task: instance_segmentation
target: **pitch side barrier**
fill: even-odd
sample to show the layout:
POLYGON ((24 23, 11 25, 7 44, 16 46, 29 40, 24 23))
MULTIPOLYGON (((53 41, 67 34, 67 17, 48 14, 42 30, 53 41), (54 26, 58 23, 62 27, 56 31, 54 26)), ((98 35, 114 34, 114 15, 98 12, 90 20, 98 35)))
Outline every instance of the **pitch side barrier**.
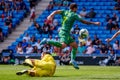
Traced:
MULTIPOLYGON (((103 60, 109 56, 107 55, 80 55, 76 57, 76 60, 79 65, 99 65, 99 61, 102 60, 103 60)), ((17 60, 19 65, 20 64, 27 58, 34 59, 40 59, 41 54, 40 56, 40 54, 33 53, 31 54, 16 54, 14 55, 16 60, 17 60)), ((59 56, 54 56, 55 61, 56 59, 57 65, 59 62, 59 56)), ((120 55, 117 55, 117 58, 120 58, 120 55)))

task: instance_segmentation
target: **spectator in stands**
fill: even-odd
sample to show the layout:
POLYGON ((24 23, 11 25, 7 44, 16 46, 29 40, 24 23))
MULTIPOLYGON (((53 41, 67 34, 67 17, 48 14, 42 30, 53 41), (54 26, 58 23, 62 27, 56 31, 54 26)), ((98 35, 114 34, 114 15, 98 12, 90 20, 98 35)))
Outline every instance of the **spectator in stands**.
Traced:
POLYGON ((8 17, 8 9, 6 8, 4 8, 4 12, 3 13, 5 17, 8 17))
MULTIPOLYGON (((62 27, 58 27, 57 32, 59 33, 61 28, 62 27)), ((73 31, 73 28, 72 29, 73 31)))
POLYGON ((26 10, 26 6, 24 1, 22 0, 20 0, 20 10, 26 10))
POLYGON ((3 1, 5 0, 1 1, 1 6, 3 11, 4 11, 5 5, 5 1, 3 1))
POLYGON ((94 8, 91 8, 90 12, 87 13, 86 17, 89 18, 94 18, 96 15, 96 11, 95 13, 94 8))
POLYGON ((50 25, 49 34, 50 35, 54 34, 53 33, 53 29, 54 31, 55 27, 51 21, 49 24, 50 25))
POLYGON ((114 23, 113 23, 112 19, 110 19, 107 24, 106 26, 106 30, 110 30, 110 34, 111 32, 115 27, 114 23))
POLYGON ((2 10, 3 11, 5 6, 6 5, 1 3, 3 2, 0 2, 0 10, 2 10))
POLYGON ((35 14, 35 8, 33 6, 30 11, 30 22, 33 21, 34 21, 36 15, 35 14))
POLYGON ((78 24, 76 24, 74 30, 73 30, 75 34, 79 34, 80 28, 79 29, 78 24))
POLYGON ((49 39, 47 40, 54 40, 52 36, 53 35, 49 35, 49 39))
POLYGON ((119 40, 116 40, 114 44, 113 42, 113 48, 115 51, 115 53, 119 53, 119 46, 120 48, 119 40))
POLYGON ((115 61, 115 65, 120 66, 120 58, 119 58, 115 61))
POLYGON ((117 0, 117 2, 114 7, 115 10, 120 10, 120 0, 117 0))
POLYGON ((20 9, 20 1, 18 0, 16 0, 16 10, 19 11, 20 9))
POLYGON ((4 41, 4 37, 3 32, 1 27, 0 30, 0 42, 3 42, 4 41))
POLYGON ((68 7, 69 5, 69 1, 67 0, 63 0, 63 6, 68 7))
POLYGON ((86 47, 84 43, 83 45, 81 41, 78 46, 78 54, 77 55, 85 53, 86 47))
POLYGON ((55 1, 55 5, 60 7, 61 5, 62 7, 62 0, 53 0, 55 1))
POLYGON ((54 19, 53 22, 54 29, 57 30, 57 27, 59 24, 57 19, 54 19))
POLYGON ((60 40, 58 36, 55 36, 55 37, 54 41, 58 41, 59 43, 60 40))
POLYGON ((36 22, 34 22, 34 25, 37 30, 39 33, 40 34, 42 34, 42 29, 41 25, 40 25, 36 22))
MULTIPOLYGON (((53 53, 53 46, 48 45, 48 50, 47 51, 51 53, 53 53)), ((55 52, 55 57, 57 55, 55 52)))
POLYGON ((36 40, 35 36, 33 34, 32 37, 31 36, 29 43, 30 41, 31 45, 35 44, 36 40))
POLYGON ((49 50, 48 49, 49 45, 45 44, 42 48, 41 46, 41 52, 45 52, 49 50))
POLYGON ((16 48, 16 53, 21 54, 23 54, 23 50, 21 42, 20 44, 19 42, 16 48))
POLYGON ((104 45, 106 44, 102 44, 101 48, 100 49, 100 54, 107 54, 108 52, 108 50, 106 46, 104 45))
POLYGON ((111 65, 115 64, 116 59, 116 55, 114 51, 110 45, 109 50, 110 48, 109 52, 111 53, 108 54, 108 58, 103 59, 105 60, 99 61, 99 63, 102 67, 103 66, 107 65, 111 65))
POLYGON ((36 43, 35 41, 35 44, 32 46, 37 46, 38 49, 41 49, 42 46, 40 44, 40 39, 38 39, 36 43))
POLYGON ((114 50, 111 50, 109 56, 108 57, 108 61, 106 65, 113 65, 115 63, 116 59, 116 55, 114 50))
POLYGON ((52 8, 56 5, 55 4, 54 0, 51 0, 49 3, 49 4, 47 8, 48 12, 49 11, 52 9, 54 9, 52 8))
POLYGON ((29 0, 30 4, 30 8, 35 7, 35 1, 37 0, 29 0))
MULTIPOLYGON (((15 11, 12 11, 12 9, 8 11, 7 16, 11 16, 9 17, 14 18, 16 16, 13 16, 13 12, 15 11)), ((5 17, 4 15, 3 17, 5 17)), ((3 20, 4 20, 4 19, 3 18, 3 20)))
MULTIPOLYGON (((103 43, 101 39, 99 39, 99 43, 97 48, 100 49, 102 47, 103 43)), ((107 46, 109 45, 105 45, 107 46)), ((109 47, 107 47, 107 48, 108 48, 109 47)))
POLYGON ((71 47, 69 46, 65 47, 67 48, 62 49, 62 52, 66 52, 66 50, 68 54, 69 53, 71 52, 71 47))
POLYGON ((4 56, 4 58, 3 56, 1 60, 2 62, 0 63, 5 64, 9 64, 10 62, 10 57, 8 56, 4 56))
POLYGON ((59 64, 62 65, 69 65, 70 60, 70 56, 68 51, 64 51, 66 52, 63 52, 63 54, 60 58, 60 60, 59 64))
POLYGON ((115 30, 119 30, 119 26, 118 22, 116 22, 114 23, 115 27, 115 30))
POLYGON ((8 26, 9 32, 10 34, 12 31, 12 20, 10 16, 8 16, 5 21, 5 25, 8 26))
POLYGON ((28 45, 28 42, 26 42, 26 39, 23 39, 22 44, 23 52, 26 52, 26 49, 28 45))
POLYGON ((99 43, 99 39, 100 40, 97 36, 97 33, 96 35, 95 33, 94 38, 92 42, 95 47, 98 47, 99 43))
POLYGON ((82 11, 80 11, 80 16, 84 18, 86 17, 87 13, 85 6, 84 8, 83 6, 82 11))
POLYGON ((110 49, 111 51, 113 48, 111 44, 107 42, 106 46, 108 50, 108 54, 110 49))
POLYGON ((94 53, 95 51, 95 49, 92 42, 87 48, 88 49, 86 49, 84 54, 90 54, 90 55, 94 53))
POLYGON ((86 46, 89 46, 92 42, 91 38, 89 36, 86 42, 86 46))
POLYGON ((16 10, 17 13, 17 5, 15 0, 13 0, 13 4, 11 4, 13 10, 16 10))
POLYGON ((28 43, 28 46, 26 48, 26 53, 29 54, 33 53, 33 48, 31 44, 32 43, 28 43))
POLYGON ((106 22, 108 22, 111 18, 109 14, 107 14, 106 17, 106 22))
POLYGON ((113 50, 113 46, 108 46, 108 54, 110 54, 110 51, 113 50))
POLYGON ((112 21, 117 22, 119 22, 119 18, 116 13, 113 13, 112 21))
POLYGON ((3 22, 5 20, 5 16, 3 12, 1 16, 3 22))
POLYGON ((45 34, 49 34, 50 26, 47 22, 48 21, 45 21, 43 27, 43 33, 45 34))
POLYGON ((38 53, 38 47, 37 46, 33 46, 33 53, 38 53))
POLYGON ((30 37, 28 33, 26 33, 24 37, 22 38, 26 40, 26 42, 29 42, 30 41, 30 37))

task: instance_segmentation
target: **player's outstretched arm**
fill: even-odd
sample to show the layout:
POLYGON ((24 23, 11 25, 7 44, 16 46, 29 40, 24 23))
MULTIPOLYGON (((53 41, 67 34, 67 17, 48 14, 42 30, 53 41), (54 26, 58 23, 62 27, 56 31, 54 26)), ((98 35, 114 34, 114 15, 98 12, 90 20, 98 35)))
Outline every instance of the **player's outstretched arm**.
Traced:
POLYGON ((111 38, 106 39, 107 42, 110 42, 111 41, 115 38, 120 34, 120 30, 114 34, 111 38))
POLYGON ((61 12, 61 10, 55 10, 57 11, 53 11, 47 18, 47 20, 48 20, 52 21, 55 14, 60 14, 61 12))
POLYGON ((88 24, 93 24, 99 26, 100 26, 100 22, 94 22, 83 20, 80 21, 85 24, 86 24, 90 25, 88 24))

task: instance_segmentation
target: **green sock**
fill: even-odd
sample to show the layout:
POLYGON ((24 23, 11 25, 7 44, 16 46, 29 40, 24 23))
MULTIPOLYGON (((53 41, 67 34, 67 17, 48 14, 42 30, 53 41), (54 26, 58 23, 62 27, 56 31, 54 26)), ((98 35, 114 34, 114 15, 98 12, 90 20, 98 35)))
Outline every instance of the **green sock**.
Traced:
POLYGON ((62 47, 62 44, 59 42, 50 40, 48 41, 47 42, 47 43, 57 47, 62 47))
POLYGON ((75 60, 76 56, 77 48, 72 48, 71 55, 71 60, 75 60))

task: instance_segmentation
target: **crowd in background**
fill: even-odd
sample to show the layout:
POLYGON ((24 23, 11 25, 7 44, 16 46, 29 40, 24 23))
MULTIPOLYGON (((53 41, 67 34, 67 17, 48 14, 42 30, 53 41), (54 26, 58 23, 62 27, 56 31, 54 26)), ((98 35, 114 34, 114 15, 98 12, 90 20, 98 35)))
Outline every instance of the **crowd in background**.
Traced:
MULTIPOLYGON (((8 27, 8 32, 11 33, 13 33, 11 32, 15 29, 15 25, 13 24, 13 20, 11 19, 15 18, 16 15, 13 15, 13 13, 18 13, 22 11, 23 12, 25 12, 24 17, 28 14, 26 13, 29 13, 31 10, 31 14, 33 12, 32 8, 35 7, 36 3, 37 0, 28 0, 28 1, 30 5, 31 6, 26 5, 25 2, 26 1, 20 0, 0 0, 0 13, 1 11, 0 19, 2 19, 2 22, 5 24, 2 26, 7 27, 8 27)), ((3 42, 4 41, 4 37, 8 37, 3 34, 3 30, 0 26, 0 42, 3 42)), ((33 15, 32 18, 34 19, 33 15)))
MULTIPOLYGON (((68 46, 68 47, 62 50, 61 49, 47 44, 45 45, 40 46, 40 43, 41 39, 36 39, 35 35, 30 36, 28 33, 26 33, 21 42, 20 41, 16 47, 16 53, 23 54, 35 54, 33 53, 41 54, 41 52, 45 51, 49 51, 54 56, 60 56, 60 64, 68 64, 69 58, 69 55, 71 51, 71 47, 68 46), (65 62, 63 61, 66 56, 68 59, 64 61, 67 61, 65 62), (63 54, 66 53, 68 54, 63 54)), ((101 55, 111 54, 120 53, 120 45, 119 40, 116 40, 112 45, 108 43, 104 43, 97 35, 98 34, 94 34, 94 39, 91 39, 91 37, 88 37, 86 41, 87 42, 83 44, 83 43, 78 41, 78 50, 77 54, 78 56, 82 54, 88 55, 97 54, 103 54, 101 55)), ((54 18, 53 22, 48 22, 50 21, 45 20, 43 25, 41 25, 34 21, 34 24, 33 24, 35 28, 39 33, 40 34, 49 34, 49 39, 57 41, 60 41, 58 36, 51 36, 54 34, 54 30, 59 31, 61 25, 56 18, 55 20, 54 18)), ((111 16, 108 14, 107 14, 105 19, 106 23, 105 29, 110 30, 110 33, 113 30, 119 30, 119 16, 115 13, 113 13, 113 16, 111 16)), ((59 7, 63 6, 68 7, 70 2, 72 2, 69 0, 51 0, 47 8, 48 12, 56 6, 60 6, 59 7)), ((82 18, 89 18, 91 19, 96 17, 97 13, 97 12, 94 11, 94 8, 91 8, 89 12, 88 10, 87 12, 86 7, 83 7, 79 14, 80 14, 82 18)), ((71 32, 73 34, 73 38, 75 38, 74 34, 80 35, 79 34, 80 29, 78 24, 75 24, 74 27, 71 32)), ((115 5, 114 9, 119 11, 120 5, 120 0, 117 0, 116 4, 115 5)), ((20 6, 17 7, 13 9, 19 11, 21 9, 25 9, 25 7, 20 8, 20 6)), ((31 5, 30 6, 32 9, 35 5, 35 3, 30 0, 31 5)), ((15 1, 16 3, 18 2, 19 4, 19 1, 15 1)), ((0 31, 0 36, 1 34, 1 29, 0 31)), ((12 24, 12 22, 10 19, 9 22, 10 20, 12 24)), ((21 0, 20 0, 21 2, 23 1, 21 0)), ((10 18, 9 16, 8 18, 10 18)), ((57 31, 56 33, 58 33, 57 31)))
MULTIPOLYGON (((15 28, 15 25, 13 23, 13 18, 14 18, 17 16, 12 14, 17 13, 19 14, 20 12, 24 12, 26 13, 22 16, 26 17, 28 13, 29 14, 30 13, 32 8, 35 7, 36 4, 38 0, 26 0, 27 3, 31 5, 29 6, 27 5, 24 0, 0 0, 0 14, 1 12, 0 17, 1 22, 2 20, 1 24, 4 23, 4 24, 0 26, 0 42, 3 42, 5 37, 9 36, 7 35, 8 36, 4 35, 3 31, 3 27, 8 27, 8 32, 10 35, 15 28)), ((12 53, 14 52, 12 51, 8 52, 10 51, 7 52, 10 53, 10 56, 6 56, 1 58, 2 60, 2 62, 0 62, 1 63, 10 63, 14 64, 14 57, 12 53)), ((1 52, 0 56, 0 58, 2 54, 1 52)), ((5 50, 1 51, 4 52, 4 51, 5 50)), ((22 21, 21 19, 20 21, 22 21)))
MULTIPOLYGON (((86 39, 86 44, 82 44, 82 43, 78 41, 79 45, 78 46, 78 52, 79 54, 77 55, 82 54, 91 54, 95 53, 106 54, 110 53, 111 48, 112 49, 116 52, 114 53, 119 53, 120 49, 119 45, 119 40, 116 40, 112 45, 105 43, 100 39, 99 38, 96 33, 95 35, 94 33, 94 39, 91 39, 91 37, 88 37, 87 41, 86 39)), ((21 44, 19 44, 21 47, 21 49, 25 49, 26 47, 26 50, 22 50, 22 53, 33 53, 35 52, 40 53, 45 50, 51 51, 53 53, 55 52, 53 46, 47 45, 42 46, 38 46, 40 42, 40 39, 36 40, 34 34, 31 38, 29 35, 30 34, 26 34, 25 38, 27 36, 28 38, 27 39, 23 38, 23 40, 21 44), (23 47, 23 43, 25 42, 27 43, 25 47, 25 48, 23 47), (45 48, 47 49, 43 48, 41 47, 47 47, 45 48), (28 52, 26 51, 29 50, 28 52), (29 44, 29 48, 28 46, 29 44), (34 47, 31 47, 32 46, 34 47)), ((59 37, 57 36, 58 37, 53 36, 55 37, 52 36, 54 31, 59 31, 60 27, 59 26, 61 25, 56 18, 55 20, 54 18, 53 22, 48 22, 50 21, 45 20, 43 25, 42 26, 39 24, 40 23, 34 22, 34 26, 39 33, 40 34, 49 34, 49 39, 55 40, 57 38, 59 42, 59 37)), ((116 13, 113 13, 113 16, 107 15, 106 16, 105 20, 107 25, 106 25, 105 29, 110 30, 110 32, 113 30, 119 30, 119 23, 118 25, 119 19, 119 15, 118 17, 116 13)), ((94 8, 91 8, 90 11, 86 11, 86 9, 87 8, 83 7, 79 14, 82 16, 80 17, 87 18, 91 18, 91 19, 96 17, 97 13, 97 12, 94 11, 94 8)), ((64 0, 58 0, 60 1, 55 0, 51 0, 49 5, 47 9, 50 8, 52 9, 54 6, 64 6, 68 7, 70 1, 64 0), (52 7, 52 8, 50 7, 51 5, 52 7)), ((77 25, 76 23, 71 31, 72 35, 73 33, 73 38, 75 38, 74 34, 80 35, 79 34, 80 29, 78 23, 77 25)), ((60 53, 60 51, 57 52, 60 53)), ((116 6, 117 2, 115 5, 116 6)), ((59 32, 55 32, 57 33, 59 32)), ((119 0, 118 1, 119 3, 119 0)), ((69 51, 70 53, 70 50, 69 51)))
MULTIPOLYGON (((5 0, 7 1, 1 0, 0 3, 0 12, 2 12, 2 15, 1 13, 0 17, 2 20, 3 23, 4 21, 4 26, 7 27, 8 27, 8 32, 11 33, 14 27, 12 26, 14 26, 13 23, 12 19, 16 16, 12 14, 14 13, 12 12, 18 12, 19 14, 19 11, 23 10, 21 11, 27 10, 26 6, 23 0, 5 0)), ((0 28, 0 41, 3 42, 4 41, 4 37, 6 36, 3 35, 3 31, 1 27, 0 28)))

